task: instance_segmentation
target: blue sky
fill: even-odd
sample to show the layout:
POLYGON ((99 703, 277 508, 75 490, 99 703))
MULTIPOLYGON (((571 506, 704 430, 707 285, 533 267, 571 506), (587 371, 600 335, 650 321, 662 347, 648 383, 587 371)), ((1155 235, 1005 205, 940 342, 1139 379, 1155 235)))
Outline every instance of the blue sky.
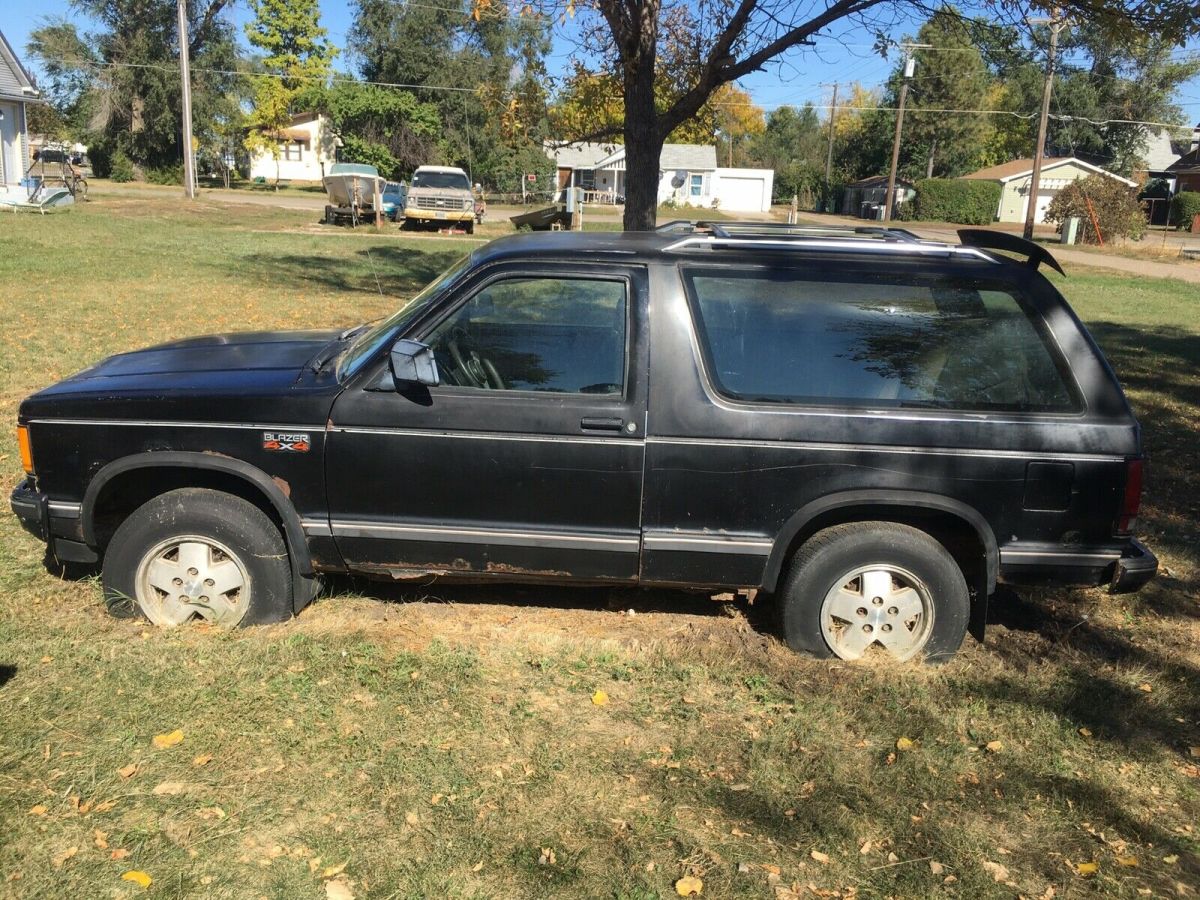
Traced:
MULTIPOLYGON (((878 56, 872 48, 869 35, 847 35, 841 42, 823 41, 817 47, 793 54, 778 65, 744 79, 739 85, 749 91, 755 102, 767 109, 786 104, 800 105, 807 101, 820 105, 829 103, 832 82, 839 81, 844 85, 854 81, 873 87, 885 79, 893 63, 878 56)), ((29 33, 48 17, 78 18, 67 0, 4 0, 0 14, 0 27, 19 54, 23 54, 29 33)), ((323 22, 335 44, 344 46, 346 33, 352 26, 352 13, 346 0, 320 0, 323 22)), ((1183 86, 1178 101, 1183 108, 1187 125, 1200 121, 1200 77, 1183 86)), ((567 67, 574 51, 570 42, 557 36, 549 64, 552 73, 567 67)), ((240 23, 248 17, 246 3, 238 2, 234 8, 235 17, 240 23)), ((895 38, 915 30, 915 24, 897 31, 895 38)), ((25 58, 27 65, 36 72, 36 61, 25 58)), ((1200 44, 1194 44, 1188 49, 1200 54, 1200 44)), ((339 58, 338 67, 345 67, 348 61, 339 58)))

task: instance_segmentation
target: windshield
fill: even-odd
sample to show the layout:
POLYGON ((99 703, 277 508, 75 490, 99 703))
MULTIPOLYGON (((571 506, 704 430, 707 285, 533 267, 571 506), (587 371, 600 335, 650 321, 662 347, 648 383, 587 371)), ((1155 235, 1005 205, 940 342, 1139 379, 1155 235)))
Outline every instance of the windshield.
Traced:
POLYGON ((466 269, 470 258, 469 254, 461 258, 426 286, 392 315, 362 332, 342 357, 337 366, 337 376, 339 380, 354 375, 365 361, 369 359, 407 325, 425 306, 466 269))
POLYGON ((421 188, 469 190, 470 186, 467 177, 464 173, 419 171, 413 175, 412 188, 421 188))

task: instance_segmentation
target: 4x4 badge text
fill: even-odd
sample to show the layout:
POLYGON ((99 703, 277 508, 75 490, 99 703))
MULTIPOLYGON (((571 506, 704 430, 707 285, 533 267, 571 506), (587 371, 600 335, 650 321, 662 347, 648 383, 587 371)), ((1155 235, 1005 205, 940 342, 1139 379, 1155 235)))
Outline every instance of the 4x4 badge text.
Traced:
POLYGON ((307 453, 310 449, 309 433, 288 433, 265 431, 263 435, 263 449, 276 452, 292 452, 307 453))

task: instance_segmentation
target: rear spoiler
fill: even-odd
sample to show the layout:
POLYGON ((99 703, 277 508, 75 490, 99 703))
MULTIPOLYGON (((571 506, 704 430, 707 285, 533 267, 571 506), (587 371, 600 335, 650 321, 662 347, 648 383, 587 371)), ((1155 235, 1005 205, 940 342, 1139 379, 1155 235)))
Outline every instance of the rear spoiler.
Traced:
POLYGON ((1066 277, 1066 273, 1058 262, 1043 246, 1010 233, 984 229, 960 229, 957 233, 962 245, 985 249, 1008 251, 1025 257, 1029 267, 1036 270, 1040 264, 1044 263, 1066 277))

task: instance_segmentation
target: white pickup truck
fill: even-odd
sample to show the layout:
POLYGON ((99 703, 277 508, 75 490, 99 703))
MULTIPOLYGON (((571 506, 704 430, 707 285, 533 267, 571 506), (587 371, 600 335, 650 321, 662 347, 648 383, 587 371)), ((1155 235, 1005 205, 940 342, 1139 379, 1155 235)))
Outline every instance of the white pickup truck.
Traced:
POLYGON ((473 233, 475 221, 475 200, 467 174, 460 168, 436 166, 421 166, 414 172, 404 207, 405 228, 425 225, 460 224, 467 233, 473 233))

